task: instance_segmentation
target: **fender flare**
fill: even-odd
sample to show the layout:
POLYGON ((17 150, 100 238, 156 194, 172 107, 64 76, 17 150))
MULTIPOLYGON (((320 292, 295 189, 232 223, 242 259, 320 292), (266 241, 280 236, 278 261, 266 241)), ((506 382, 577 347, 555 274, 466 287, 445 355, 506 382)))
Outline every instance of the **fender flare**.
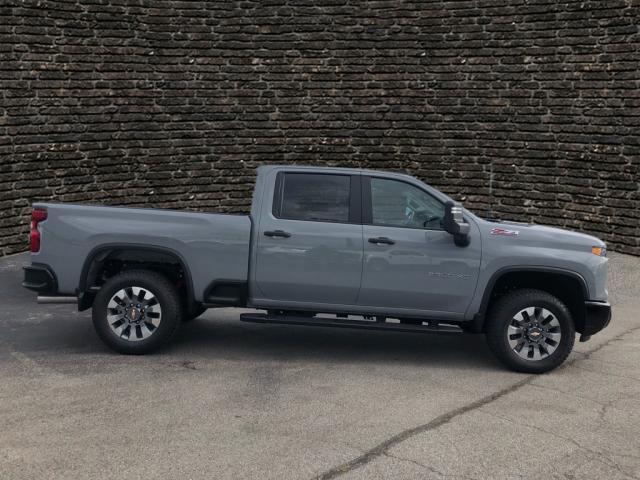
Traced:
POLYGON ((92 266, 99 265, 111 252, 119 250, 133 250, 164 254, 175 258, 183 270, 185 277, 185 284, 187 295, 187 299, 189 303, 194 303, 194 290, 192 276, 187 263, 183 256, 177 251, 167 247, 132 243, 109 243, 99 245, 95 247, 90 251, 85 260, 82 267, 77 291, 78 295, 79 310, 83 310, 91 307, 91 299, 87 297, 92 266))
POLYGON ((546 273, 568 277, 578 281, 583 293, 585 300, 589 299, 589 293, 588 286, 583 276, 574 271, 566 269, 554 267, 538 266, 523 265, 519 266, 508 266, 500 268, 493 273, 487 283, 478 311, 470 322, 473 324, 473 331, 481 332, 483 329, 488 306, 494 288, 499 279, 505 275, 510 273, 529 272, 546 273))

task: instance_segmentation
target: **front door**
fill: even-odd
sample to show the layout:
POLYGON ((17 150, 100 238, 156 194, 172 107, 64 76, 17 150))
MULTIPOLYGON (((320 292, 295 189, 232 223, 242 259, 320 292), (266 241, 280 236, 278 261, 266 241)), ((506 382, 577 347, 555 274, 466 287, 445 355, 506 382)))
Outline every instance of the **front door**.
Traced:
POLYGON ((360 286, 363 254, 362 226, 360 220, 360 175, 289 172, 277 173, 273 194, 266 198, 256 235, 257 247, 255 280, 258 291, 253 293, 256 304, 268 305, 272 301, 293 308, 307 304, 321 304, 342 305, 355 304, 360 286))
POLYGON ((445 318, 460 318, 465 312, 474 294, 478 276, 481 256, 478 228, 472 222, 471 241, 467 247, 459 247, 454 244, 453 237, 442 229, 440 221, 444 213, 444 204, 425 190, 414 184, 400 180, 372 177, 363 177, 363 216, 364 258, 362 284, 358 303, 363 306, 384 307, 401 313, 408 310, 423 312, 425 315, 445 318))

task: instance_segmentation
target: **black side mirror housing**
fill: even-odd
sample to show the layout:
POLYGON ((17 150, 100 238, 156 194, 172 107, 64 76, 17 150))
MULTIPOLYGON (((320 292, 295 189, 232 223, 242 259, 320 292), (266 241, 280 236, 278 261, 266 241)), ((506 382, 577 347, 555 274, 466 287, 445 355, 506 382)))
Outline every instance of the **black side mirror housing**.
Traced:
POLYGON ((458 246, 467 246, 469 242, 470 225, 464 221, 461 205, 448 200, 445 204, 445 210, 442 222, 443 229, 454 236, 454 243, 458 246))

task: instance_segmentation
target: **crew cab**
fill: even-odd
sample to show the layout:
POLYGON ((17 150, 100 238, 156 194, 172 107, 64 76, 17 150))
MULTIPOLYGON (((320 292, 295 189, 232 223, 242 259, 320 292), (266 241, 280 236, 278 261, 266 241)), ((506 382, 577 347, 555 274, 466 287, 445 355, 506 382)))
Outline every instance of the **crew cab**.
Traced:
POLYGON ((482 219, 431 186, 405 174, 354 169, 289 166, 265 166, 258 168, 250 216, 151 209, 48 203, 34 203, 30 235, 31 265, 25 267, 24 287, 36 291, 40 302, 75 302, 80 311, 91 308, 94 326, 100 338, 117 353, 142 354, 156 350, 171 340, 182 322, 196 317, 208 308, 233 306, 253 308, 256 312, 239 315, 241 321, 425 333, 485 333, 490 348, 503 363, 517 371, 540 373, 560 365, 572 350, 577 331, 583 341, 605 327, 612 317, 606 289, 607 263, 605 243, 592 236, 545 226, 482 219))

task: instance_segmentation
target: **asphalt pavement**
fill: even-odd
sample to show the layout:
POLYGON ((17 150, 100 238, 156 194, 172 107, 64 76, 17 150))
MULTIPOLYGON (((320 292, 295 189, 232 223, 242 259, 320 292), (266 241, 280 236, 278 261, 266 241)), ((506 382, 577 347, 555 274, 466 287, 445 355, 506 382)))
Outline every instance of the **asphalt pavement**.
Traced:
POLYGON ((184 325, 174 343, 160 353, 142 357, 121 356, 108 350, 94 334, 89 312, 78 313, 73 305, 36 305, 34 294, 20 287, 26 254, 0 258, 0 479, 345 479, 522 479, 631 479, 640 477, 640 258, 611 253, 609 288, 614 314, 611 325, 587 343, 579 343, 564 366, 540 377, 509 372, 492 357, 482 335, 447 336, 247 324, 238 321, 239 309, 210 310, 197 320, 184 325))

